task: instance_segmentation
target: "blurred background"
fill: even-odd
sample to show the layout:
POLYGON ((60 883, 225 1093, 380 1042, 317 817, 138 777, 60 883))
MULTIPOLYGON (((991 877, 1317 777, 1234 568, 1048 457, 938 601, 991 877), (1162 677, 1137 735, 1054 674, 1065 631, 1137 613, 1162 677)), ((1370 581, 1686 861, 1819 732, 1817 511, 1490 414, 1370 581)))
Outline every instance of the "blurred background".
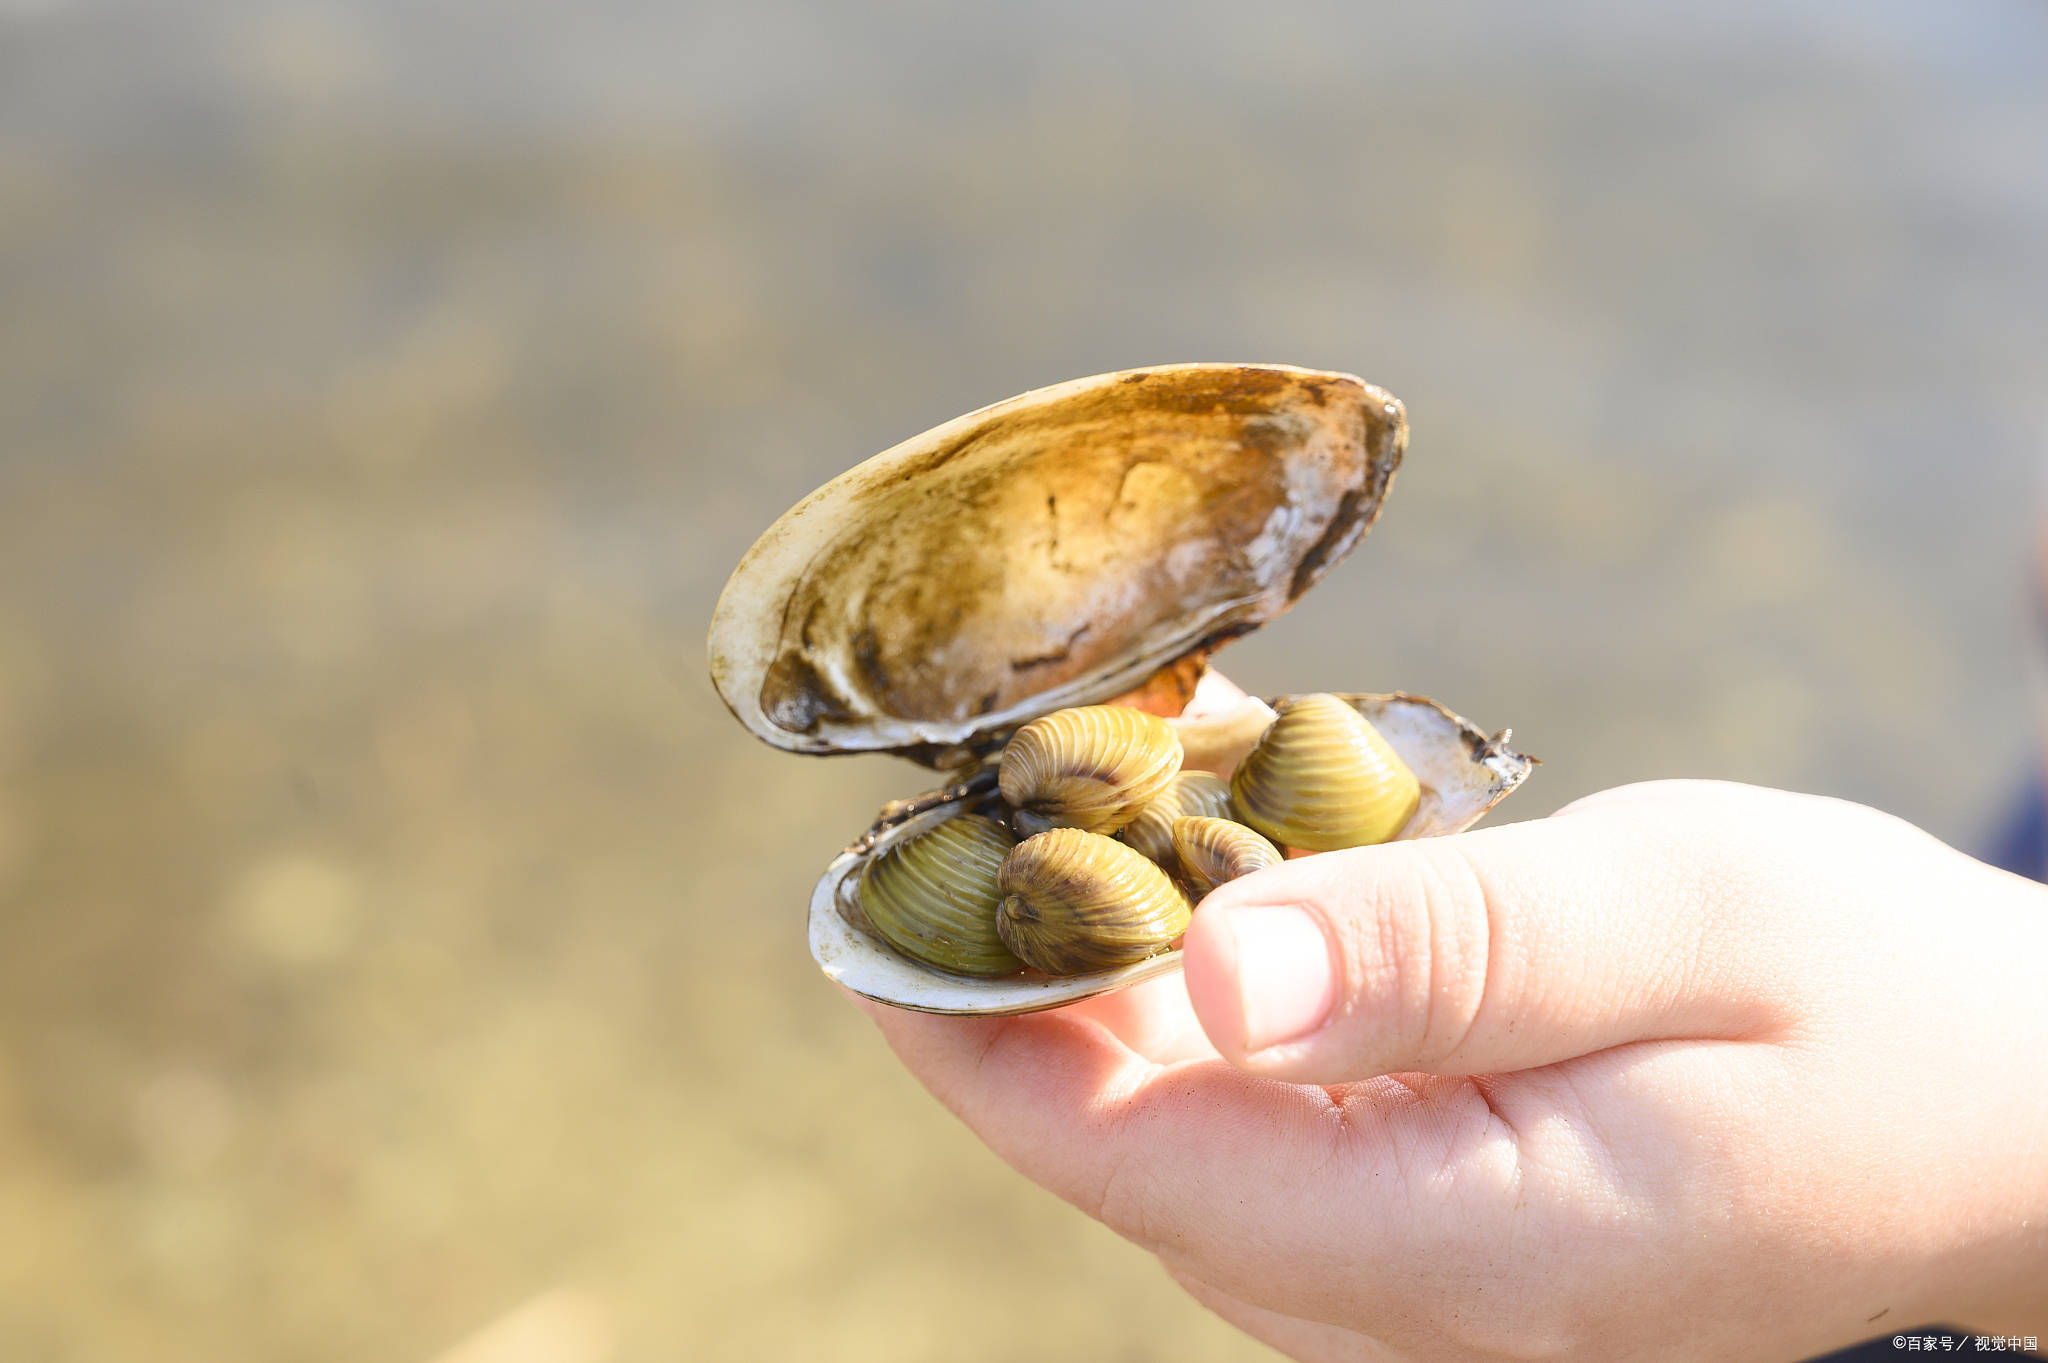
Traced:
POLYGON ((1966 847, 1982 837, 2026 768, 2024 573, 2048 428, 2048 7, 2030 0, 1737 0, 1716 6, 1299 4, 592 3, 0 1, 0 1356, 17 1363, 112 1359, 589 1363, 649 1359, 1037 1359, 1253 1359, 1265 1354, 1186 1302, 1149 1260, 1010 1174, 920 1092, 807 960, 801 926, 810 879, 884 801, 921 783, 892 759, 800 760, 756 744, 720 708, 704 676, 703 633, 724 574, 777 513, 844 467, 941 419, 1039 384, 1113 368, 1186 359, 1274 360, 1360 372, 1408 401, 1415 438, 1382 526, 1300 609, 1223 658, 1250 688, 1426 690, 1547 759, 1502 817, 1535 818, 1596 787, 1678 774, 1782 784, 1879 803, 1966 847))

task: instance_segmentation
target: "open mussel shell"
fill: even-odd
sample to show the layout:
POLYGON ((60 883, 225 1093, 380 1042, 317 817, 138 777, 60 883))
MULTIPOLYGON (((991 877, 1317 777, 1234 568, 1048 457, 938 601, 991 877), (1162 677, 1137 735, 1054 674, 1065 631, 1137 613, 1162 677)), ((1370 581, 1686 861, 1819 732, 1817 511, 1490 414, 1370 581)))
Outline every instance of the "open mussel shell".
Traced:
MULTIPOLYGON (((866 860, 962 811, 984 811, 991 805, 995 776, 989 770, 962 784, 896 807, 867 835, 832 862, 813 891, 809 921, 810 951, 828 976, 854 992, 886 1004, 925 1012, 965 1015, 1016 1014, 1052 1008, 1131 985, 1179 969, 1180 951, 1172 950, 1128 966, 1086 975, 1057 978, 1032 972, 1001 978, 975 979, 936 970, 897 953, 868 926, 857 895, 860 872, 866 860)), ((1430 699, 1409 694, 1343 694, 1342 699, 1365 717, 1415 774, 1423 789, 1417 808, 1396 838, 1440 837, 1469 827, 1529 776, 1535 760, 1508 748, 1506 731, 1493 737, 1430 699)))
MULTIPOLYGON (((711 678, 722 702, 761 741, 798 753, 891 752, 945 773, 956 785, 895 807, 825 872, 810 906, 811 949, 828 974, 859 993, 904 1007, 951 1013, 1010 1013, 1055 1006, 1175 968, 1174 953, 1090 975, 1053 980, 1033 972, 978 981, 917 963, 886 946, 859 904, 858 871, 877 852, 960 811, 1030 825, 996 798, 993 755, 1031 720, 1068 708, 1120 701, 1159 715, 1178 715, 1214 651, 1282 615, 1354 547, 1379 515, 1409 441, 1405 408, 1390 393, 1353 375, 1281 365, 1194 363, 1116 371, 1030 391, 931 428, 837 476, 778 518, 743 556, 720 594, 707 643, 711 678)), ((1388 695, 1357 700, 1428 789, 1401 836, 1424 836, 1467 826, 1524 777, 1530 763, 1428 701, 1388 695)), ((1231 716, 1171 720, 1187 768, 1223 774, 1253 747, 1272 715, 1255 707, 1231 716)))
POLYGON ((1131 693, 1168 668, 1191 680, 1208 654, 1281 614, 1354 547, 1378 514, 1407 444, 1406 411, 1391 394, 1354 376, 1281 365, 1179 364, 1097 375, 1022 394, 922 433, 836 477, 782 516, 745 555, 720 594, 708 642, 711 676, 721 698, 748 730, 772 745, 799 752, 893 751, 943 770, 959 769, 1034 717, 1131 693))

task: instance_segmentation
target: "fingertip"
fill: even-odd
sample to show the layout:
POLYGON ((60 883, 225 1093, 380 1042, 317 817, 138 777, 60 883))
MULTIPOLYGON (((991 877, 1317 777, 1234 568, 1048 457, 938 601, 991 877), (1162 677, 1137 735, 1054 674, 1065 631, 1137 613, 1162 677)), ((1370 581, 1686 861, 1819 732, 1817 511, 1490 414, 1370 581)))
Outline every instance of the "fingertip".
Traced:
POLYGON ((1233 1060, 1247 1060, 1266 1049, 1303 1040, 1322 1028, 1338 1001, 1338 968, 1324 924, 1314 909, 1299 903, 1218 905, 1213 913, 1198 914, 1186 940, 1184 962, 1191 1004, 1218 1051, 1233 1060))

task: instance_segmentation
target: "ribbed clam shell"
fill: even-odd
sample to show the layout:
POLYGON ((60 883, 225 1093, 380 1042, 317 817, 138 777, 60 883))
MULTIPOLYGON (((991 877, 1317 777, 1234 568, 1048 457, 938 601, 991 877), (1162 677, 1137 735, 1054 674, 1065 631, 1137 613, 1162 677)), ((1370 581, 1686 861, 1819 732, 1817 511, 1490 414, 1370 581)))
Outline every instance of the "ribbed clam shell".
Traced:
POLYGON ((1166 365, 1097 375, 1019 395, 919 434, 830 481, 772 524, 741 560, 717 601, 707 649, 713 683, 738 720, 765 742, 800 752, 894 751, 949 772, 1035 716, 1116 697, 1279 616, 1349 553, 1379 513, 1407 446, 1406 410, 1391 394, 1354 376, 1274 364, 1166 365))
POLYGON ((1417 809, 1421 793, 1417 777, 1355 707, 1335 695, 1319 693, 1294 697, 1278 706, 1278 717, 1238 767, 1232 779, 1233 800, 1243 821, 1279 844, 1316 852, 1384 842, 1397 835, 1417 809))
POLYGON ((1180 768, 1182 752, 1178 738, 1163 719, 1129 707, 1103 705, 1062 709, 1028 723, 1011 738, 1000 759, 999 785, 1004 799, 1018 810, 1018 827, 1027 832, 1042 832, 1048 827, 1071 827, 1104 834, 1118 830, 1169 783, 1180 768))
POLYGON ((997 931, 1015 955, 1053 976, 1078 975, 1130 964, 1165 951, 1188 925, 1191 903, 1162 869, 1133 849, 1105 836, 1071 828, 1058 828, 1020 842, 1004 861, 998 878, 1003 897, 996 918, 997 931))
POLYGON ((1244 824, 1222 817, 1182 817, 1174 823, 1172 836, 1184 877, 1198 895, 1204 895, 1223 883, 1285 861, 1284 854, 1262 835, 1244 824))
MULTIPOLYGON (((992 771, 913 800, 892 803, 865 835, 834 859, 817 882, 810 901, 809 947, 820 968, 839 985, 877 1002, 937 1014, 990 1016, 1023 1013, 1062 1006, 1170 973, 1180 967, 1180 952, 1171 949, 1125 966, 1081 976, 1057 977, 1033 970, 1004 977, 965 977, 935 968, 891 948, 871 927, 856 894, 864 868, 879 856, 985 801, 994 781, 992 771)), ((1349 694, 1340 698, 1364 714, 1416 774, 1422 786, 1421 804, 1397 836, 1411 838, 1451 835, 1469 827, 1528 778, 1536 762, 1509 747, 1507 731, 1491 734, 1426 697, 1398 694, 1349 694)))
POLYGON ((1179 866, 1173 831, 1176 820, 1187 816, 1231 818, 1231 797, 1227 781, 1203 771, 1183 771, 1174 776, 1165 788, 1148 802, 1122 831, 1121 839, 1170 872, 1179 866))
POLYGON ((898 951, 949 972, 977 976, 999 976, 1018 973, 1024 965, 1004 944, 996 928, 999 871, 1013 844, 1009 833, 998 823, 981 815, 961 814, 896 845, 868 862, 860 878, 859 899, 869 923, 898 951))

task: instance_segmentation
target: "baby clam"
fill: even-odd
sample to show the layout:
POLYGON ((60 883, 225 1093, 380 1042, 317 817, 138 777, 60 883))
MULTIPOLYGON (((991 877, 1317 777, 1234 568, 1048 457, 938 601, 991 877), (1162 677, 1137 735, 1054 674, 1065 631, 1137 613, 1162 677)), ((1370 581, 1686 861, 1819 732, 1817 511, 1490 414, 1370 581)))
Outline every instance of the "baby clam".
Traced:
POLYGON ((1019 842, 1004 861, 998 877, 1002 895, 994 926, 1016 956, 1052 976, 1076 976, 1132 964, 1162 952, 1186 929, 1192 907, 1187 898, 1162 869, 1134 849, 1107 837, 1075 828, 1057 828, 1019 842))
POLYGON ((1234 772, 1231 788, 1234 802, 1244 822, 1282 845, 1314 851, 1326 851, 1383 842, 1397 835, 1417 809, 1422 791, 1415 774, 1356 708, 1334 694, 1312 694, 1286 699, 1277 706, 1278 717, 1234 772))
POLYGON ((1174 731, 1163 719, 1125 706, 1095 705, 1060 710, 1029 722, 1014 735, 1001 754, 998 782, 1004 799, 1016 809, 1019 830, 1030 834, 1061 826, 1105 834, 1122 828, 1175 777, 1182 763, 1182 748, 1174 731))
POLYGON ((1228 783, 1208 772, 1183 770, 1139 811, 1121 833, 1124 841, 1169 871, 1178 866, 1174 837, 1175 821, 1186 816, 1230 817, 1231 799, 1228 783))
POLYGON ((1000 869, 1014 842, 1008 832, 991 818, 960 813, 897 845, 866 863, 859 880, 859 900, 869 924, 899 951, 947 971, 964 975, 999 976, 1017 973, 1024 965, 1005 945, 997 930, 1000 869))
POLYGON ((1255 830, 1229 819, 1214 817, 1182 817, 1174 823, 1172 836, 1183 874, 1198 895, 1204 895, 1224 883, 1286 860, 1283 853, 1255 830))

